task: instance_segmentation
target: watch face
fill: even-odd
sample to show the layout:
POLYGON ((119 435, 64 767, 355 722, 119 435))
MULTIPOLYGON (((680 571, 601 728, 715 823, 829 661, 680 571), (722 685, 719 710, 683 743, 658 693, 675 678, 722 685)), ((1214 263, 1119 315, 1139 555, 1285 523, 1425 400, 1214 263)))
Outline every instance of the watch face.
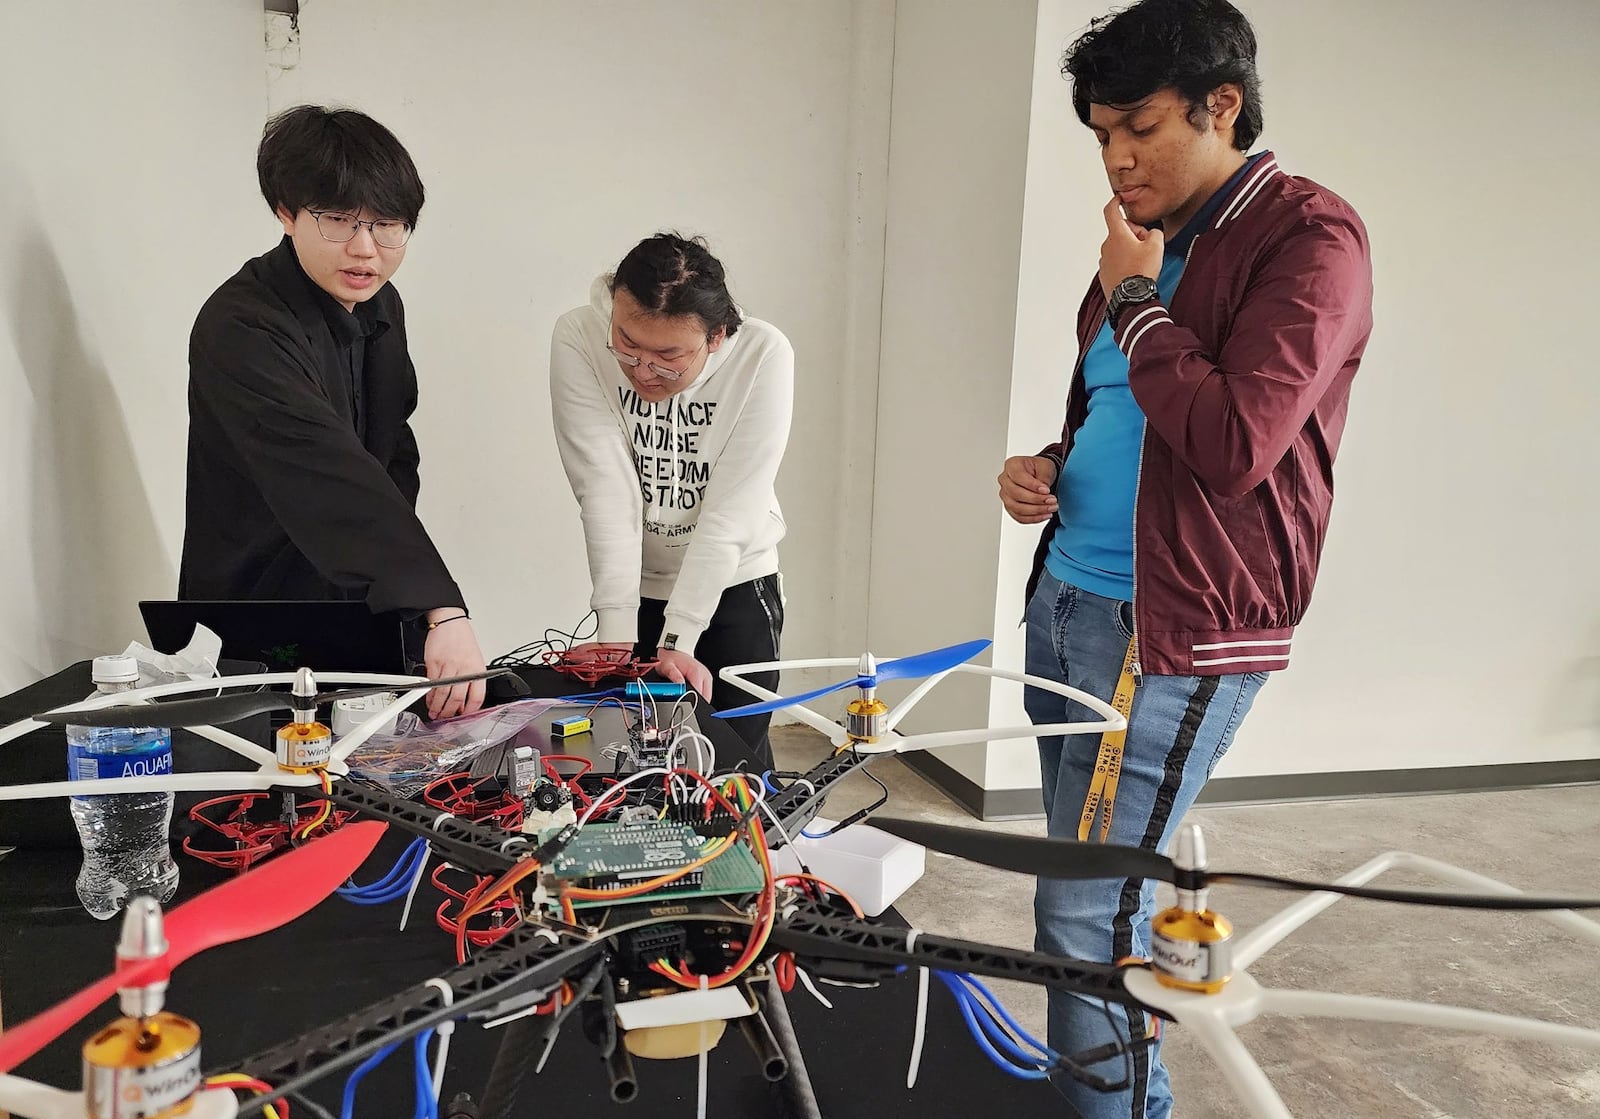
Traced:
POLYGON ((1154 297, 1157 293, 1156 285, 1148 278, 1141 276, 1135 276, 1124 279, 1118 286, 1119 292, 1125 301, 1138 302, 1154 297))

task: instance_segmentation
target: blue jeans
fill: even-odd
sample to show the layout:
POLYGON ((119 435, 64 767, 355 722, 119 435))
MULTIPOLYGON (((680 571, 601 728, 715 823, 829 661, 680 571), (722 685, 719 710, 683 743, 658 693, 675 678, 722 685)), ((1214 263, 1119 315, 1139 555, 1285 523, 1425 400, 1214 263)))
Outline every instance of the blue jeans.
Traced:
MULTIPOLYGON (((1135 693, 1108 842, 1163 850, 1226 750, 1266 677, 1262 673, 1209 676, 1145 676, 1135 693)), ((1068 685, 1109 702, 1117 683, 1132 632, 1132 606, 1064 584, 1045 571, 1026 611, 1026 672, 1068 685)), ((1035 891, 1036 947, 1041 951, 1100 963, 1149 954, 1149 926, 1154 910, 1154 883, 1134 879, 1077 881, 1040 878, 1035 891)), ((1115 1081, 1130 1073, 1131 1086, 1116 1092, 1099 1092, 1058 1071, 1050 1079, 1084 1119, 1167 1119, 1172 1110, 1170 1086, 1157 1044, 1136 1049, 1130 1064, 1119 1059, 1090 1066, 1090 1072, 1115 1081)), ((1099 734, 1039 738, 1044 807, 1051 837, 1075 839, 1099 748, 1099 734)), ((1048 993, 1048 1043, 1066 1056, 1144 1032, 1143 1015, 1111 1006, 1116 1035, 1101 1004, 1053 990, 1048 993)), ((1036 688, 1026 688, 1025 707, 1034 724, 1084 720, 1096 717, 1081 704, 1036 688)), ((1099 839, 1098 820, 1089 838, 1099 839)))

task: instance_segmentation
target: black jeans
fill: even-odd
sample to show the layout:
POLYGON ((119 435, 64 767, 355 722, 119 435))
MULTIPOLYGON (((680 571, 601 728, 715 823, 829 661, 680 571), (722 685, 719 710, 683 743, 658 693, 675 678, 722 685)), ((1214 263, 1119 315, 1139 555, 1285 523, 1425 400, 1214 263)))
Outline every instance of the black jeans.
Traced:
MULTIPOLYGON (((713 675, 712 707, 721 711, 757 701, 756 697, 720 679, 720 670, 726 666, 779 659, 784 613, 777 573, 726 588, 709 624, 696 645, 694 655, 713 675)), ((761 764, 759 772, 775 765, 768 735, 770 713, 728 720, 728 725, 749 745, 761 764)), ((653 657, 663 630, 665 601, 642 598, 638 616, 638 656, 653 657)), ((777 691, 779 672, 756 673, 748 677, 755 685, 777 691)))

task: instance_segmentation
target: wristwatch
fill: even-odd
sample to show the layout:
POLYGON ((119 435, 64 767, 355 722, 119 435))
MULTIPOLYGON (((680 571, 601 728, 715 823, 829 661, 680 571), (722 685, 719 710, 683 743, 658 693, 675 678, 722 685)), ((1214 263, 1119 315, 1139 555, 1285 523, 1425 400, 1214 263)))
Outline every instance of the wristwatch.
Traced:
POLYGON ((1122 279, 1110 292, 1107 310, 1108 319, 1115 330, 1122 311, 1127 307, 1143 303, 1159 298, 1159 291, 1156 280, 1142 275, 1135 275, 1122 279))

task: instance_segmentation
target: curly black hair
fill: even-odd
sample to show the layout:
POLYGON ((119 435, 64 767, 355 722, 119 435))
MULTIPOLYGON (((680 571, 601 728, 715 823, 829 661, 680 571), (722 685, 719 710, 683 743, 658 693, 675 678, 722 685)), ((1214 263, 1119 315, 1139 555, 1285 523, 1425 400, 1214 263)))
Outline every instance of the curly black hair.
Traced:
POLYGON ((1255 62, 1257 39, 1248 19, 1227 0, 1142 0, 1134 5, 1091 22, 1090 28, 1069 47, 1062 60, 1062 75, 1072 81, 1072 102, 1081 122, 1088 124, 1090 104, 1121 106, 1134 104, 1165 88, 1173 89, 1190 105, 1190 122, 1198 124, 1205 112, 1207 95, 1224 83, 1235 83, 1242 89, 1242 106, 1234 125, 1233 146, 1247 152, 1263 131, 1260 83, 1255 62))

